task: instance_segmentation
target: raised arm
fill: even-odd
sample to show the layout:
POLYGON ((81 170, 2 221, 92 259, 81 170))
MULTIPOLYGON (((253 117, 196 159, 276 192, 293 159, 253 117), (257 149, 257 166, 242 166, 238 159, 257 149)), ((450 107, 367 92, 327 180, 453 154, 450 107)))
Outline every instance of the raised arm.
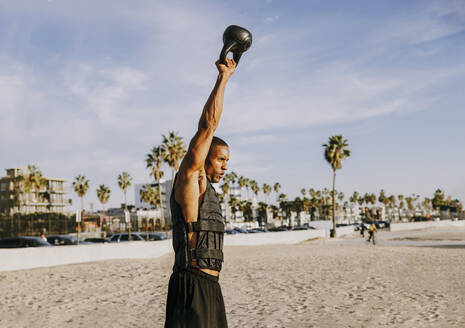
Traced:
POLYGON ((203 169, 205 161, 216 129, 217 129, 223 108, 223 100, 226 85, 230 77, 234 73, 236 66, 234 60, 226 58, 226 65, 216 62, 219 73, 214 87, 203 109, 198 125, 198 129, 191 141, 186 155, 181 163, 178 175, 187 178, 192 174, 203 169))

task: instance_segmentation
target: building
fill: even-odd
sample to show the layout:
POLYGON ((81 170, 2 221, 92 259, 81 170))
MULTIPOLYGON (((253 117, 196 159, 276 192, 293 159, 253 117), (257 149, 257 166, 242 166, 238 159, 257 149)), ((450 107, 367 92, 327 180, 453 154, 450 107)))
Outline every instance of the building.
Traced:
POLYGON ((9 216, 18 213, 24 214, 40 212, 47 212, 64 213, 69 201, 66 196, 69 189, 65 187, 65 183, 69 181, 68 179, 58 178, 48 178, 44 177, 45 182, 42 188, 38 191, 25 191, 24 185, 20 178, 22 175, 23 170, 19 168, 6 169, 7 176, 0 178, 0 214, 9 216))
MULTIPOLYGON (((163 207, 164 215, 166 222, 164 223, 171 226, 171 217, 170 206, 169 202, 172 188, 172 180, 161 180, 162 205, 163 207)), ((150 204, 144 202, 141 198, 140 192, 146 184, 152 187, 157 187, 159 183, 155 182, 150 183, 140 184, 135 184, 134 187, 135 208, 138 210, 155 210, 154 206, 150 204)), ((152 215, 148 215, 152 218, 161 218, 161 212, 158 210, 154 211, 151 211, 152 215)))

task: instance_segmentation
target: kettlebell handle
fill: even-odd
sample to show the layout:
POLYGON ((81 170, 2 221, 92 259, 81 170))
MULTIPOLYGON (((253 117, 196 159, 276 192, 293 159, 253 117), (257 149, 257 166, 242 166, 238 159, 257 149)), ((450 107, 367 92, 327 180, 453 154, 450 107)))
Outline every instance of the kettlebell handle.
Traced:
POLYGON ((226 58, 228 53, 231 52, 233 53, 233 58, 237 66, 243 53, 243 52, 247 51, 250 46, 252 42, 252 34, 247 30, 241 27, 235 25, 231 25, 224 30, 223 39, 224 45, 221 51, 219 60, 221 64, 226 64, 226 58))

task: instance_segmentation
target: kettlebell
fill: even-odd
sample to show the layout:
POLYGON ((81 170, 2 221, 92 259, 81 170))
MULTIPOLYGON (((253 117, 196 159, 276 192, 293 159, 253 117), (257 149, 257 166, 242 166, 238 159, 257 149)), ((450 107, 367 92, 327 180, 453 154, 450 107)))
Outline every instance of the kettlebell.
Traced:
POLYGON ((221 63, 226 64, 225 60, 228 53, 231 52, 233 53, 233 58, 237 65, 243 53, 248 50, 252 43, 252 34, 246 29, 236 25, 229 25, 224 32, 223 37, 224 46, 223 47, 219 58, 221 63))

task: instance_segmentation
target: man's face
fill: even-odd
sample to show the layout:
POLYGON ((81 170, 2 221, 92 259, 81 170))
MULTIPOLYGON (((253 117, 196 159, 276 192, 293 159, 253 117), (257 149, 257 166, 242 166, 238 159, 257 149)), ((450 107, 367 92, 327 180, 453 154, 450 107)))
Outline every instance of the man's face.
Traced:
POLYGON ((215 183, 219 182, 224 175, 227 169, 227 163, 229 160, 229 148, 225 146, 215 146, 211 151, 208 156, 205 165, 205 169, 207 177, 211 183, 215 183))

